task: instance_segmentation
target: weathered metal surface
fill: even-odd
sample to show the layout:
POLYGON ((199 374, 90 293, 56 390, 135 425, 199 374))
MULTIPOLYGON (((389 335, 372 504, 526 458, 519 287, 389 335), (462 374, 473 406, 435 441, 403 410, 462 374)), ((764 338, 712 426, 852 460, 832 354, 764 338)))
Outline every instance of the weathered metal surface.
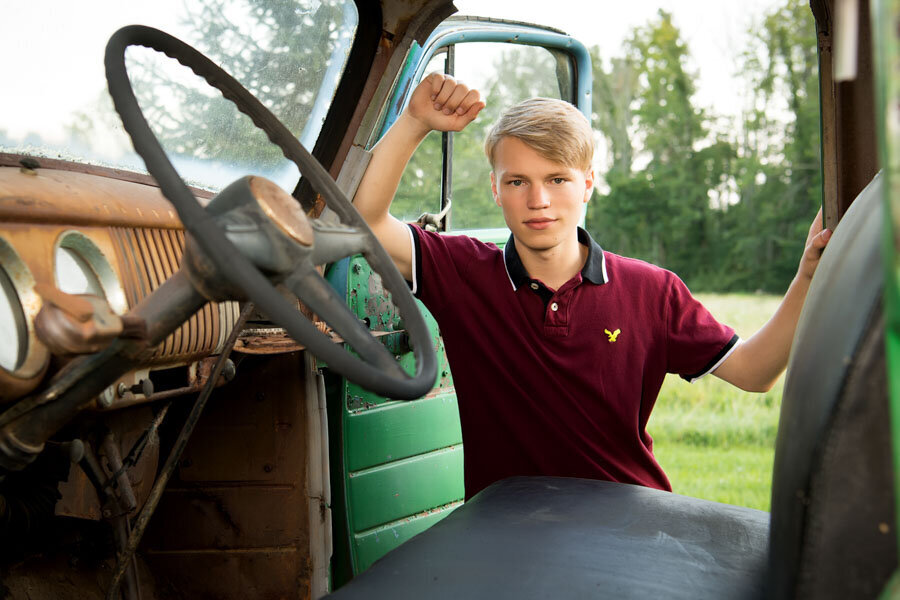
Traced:
POLYGON ((823 202, 826 227, 833 229, 859 193, 871 180, 879 169, 879 163, 875 112, 873 104, 874 92, 872 33, 868 2, 860 2, 859 7, 858 43, 854 49, 857 54, 857 77, 848 81, 836 81, 834 77, 834 64, 835 4, 833 0, 816 0, 810 3, 816 22, 819 53, 820 102, 822 140, 823 202))
MULTIPOLYGON (((0 167, 16 167, 25 168, 29 175, 34 174, 41 168, 80 173, 128 182, 137 183, 153 187, 158 187, 157 183, 149 174, 96 165, 43 157, 23 156, 18 154, 0 153, 0 167)), ((188 186, 192 193, 198 198, 207 199, 214 195, 213 191, 192 186, 188 186)))
MULTIPOLYGON (((157 289, 178 270, 183 256, 185 239, 183 231, 173 230, 116 227, 109 230, 115 244, 116 257, 128 276, 123 278, 123 285, 130 306, 134 306, 153 291, 157 289)), ((237 306, 235 302, 208 303, 168 337, 157 350, 154 361, 168 363, 189 361, 219 349, 222 328, 227 335, 237 318, 237 306), (225 316, 225 321, 220 320, 220 316, 225 316)))
POLYGON ((276 547, 272 548, 227 549, 169 551, 149 550, 146 558, 162 588, 169 591, 157 598, 198 598, 222 600, 242 600, 246 599, 275 600, 286 598, 309 598, 308 552, 294 547, 276 547))
MULTIPOLYGON (((96 492, 82 469, 74 464, 70 470, 68 480, 60 485, 59 490, 62 498, 56 504, 55 511, 57 515, 96 520, 101 519, 101 506, 96 492)), ((141 407, 115 413, 109 416, 104 423, 114 435, 121 456, 127 454, 153 419, 153 412, 147 407, 141 407)), ((158 464, 160 443, 158 435, 154 434, 150 438, 139 459, 135 465, 127 470, 127 476, 136 501, 136 506, 140 507, 147 498, 155 476, 158 464)))
POLYGON ((278 186, 269 180, 261 177, 249 177, 249 187, 254 197, 266 216, 286 235, 294 241, 304 246, 311 246, 314 241, 314 233, 307 216, 302 210, 298 202, 278 186))
MULTIPOLYGON (((34 292, 36 277, 39 281, 48 268, 45 264, 29 264, 24 261, 10 237, 0 234, 0 268, 17 295, 25 325, 24 337, 18 350, 20 355, 10 369, 0 368, 0 402, 17 398, 34 389, 44 375, 49 364, 49 353, 37 337, 33 322, 41 307, 40 297, 34 292)), ((22 238, 29 232, 21 230, 22 238)))
MULTIPOLYGON (((342 445, 342 463, 331 467, 342 474, 342 498, 334 504, 344 509, 333 516, 348 532, 349 558, 337 558, 349 561, 354 573, 359 573, 379 557, 412 535, 449 513, 441 508, 462 501, 463 495, 461 434, 454 388, 436 322, 420 303, 440 360, 437 385, 424 399, 403 402, 382 398, 342 379, 338 394, 329 397, 329 403, 338 403, 332 414, 339 414, 342 445), (391 522, 396 534, 382 535, 374 530, 391 522)), ((384 335, 383 341, 407 372, 413 372, 414 360, 395 308, 385 294, 380 280, 361 257, 356 256, 335 265, 329 273, 329 279, 348 302, 359 318, 367 321, 374 333, 384 335)))
POLYGON ((239 366, 235 380, 214 394, 185 451, 177 476, 165 492, 147 535, 142 552, 157 578, 176 589, 181 597, 234 599, 253 598, 305 598, 309 589, 309 532, 306 487, 307 452, 304 371, 302 356, 295 353, 272 357, 246 357, 239 366))
POLYGON ((268 548, 297 544, 300 536, 305 530, 306 513, 293 506, 297 493, 292 485, 236 485, 232 483, 218 486, 213 485, 196 488, 177 485, 167 490, 153 517, 165 527, 149 527, 145 540, 150 547, 171 552, 180 552, 205 548, 268 548), (280 515, 277 526, 273 526, 273 515, 280 515), (184 534, 185 530, 193 534, 189 537, 184 534))
POLYGON ((40 283, 35 286, 35 290, 43 298, 43 305, 34 322, 36 332, 40 340, 55 354, 61 355, 74 354, 86 354, 99 351, 122 333, 124 329, 122 319, 111 310, 105 299, 90 295, 75 295, 67 294, 45 283, 40 283))
POLYGON ((433 509, 384 525, 354 536, 354 540, 357 547, 357 561, 362 572, 389 550, 394 548, 446 517, 463 503, 456 502, 451 504, 433 509))
MULTIPOLYGON (((123 227, 90 226, 85 224, 78 227, 80 234, 91 241, 104 256, 122 283, 129 308, 133 307, 175 272, 182 252, 183 234, 175 229, 134 229, 123 227)), ((54 269, 55 248, 60 237, 72 231, 71 224, 64 223, 66 199, 61 199, 61 211, 52 211, 52 198, 48 197, 44 213, 57 215, 50 222, 24 223, 0 216, 0 244, 5 244, 15 252, 34 283, 56 288, 54 269)), ((227 302, 206 305, 164 341, 151 363, 161 366, 183 364, 218 351, 237 315, 236 303, 227 302)), ((47 349, 33 333, 33 321, 42 305, 40 297, 33 293, 22 296, 24 312, 29 321, 29 361, 23 367, 23 373, 11 374, 0 368, 0 398, 19 398, 33 388, 46 366, 47 349)), ((138 197, 143 186, 117 181, 118 186, 130 187, 138 197)), ((104 183, 99 177, 81 176, 98 181, 101 190, 104 183)), ((3 190, 0 188, 0 213, 3 213, 3 190)), ((0 187, 3 183, 2 175, 11 169, 0 168, 0 187)), ((125 200, 132 196, 123 190, 125 200)), ((90 213, 90 205, 81 208, 90 213)))
POLYGON ((356 533, 427 510, 464 497, 463 480, 463 449, 461 445, 439 450, 351 474, 349 481, 349 507, 353 512, 356 533))
POLYGON ((174 210, 156 187, 81 173, 38 168, 33 176, 25 175, 20 168, 0 167, 0 221, 30 223, 63 223, 69 225, 97 225, 181 229, 181 224, 174 210))
POLYGON ((462 444, 462 439, 458 416, 458 407, 455 394, 448 393, 416 401, 414 410, 404 410, 399 406, 390 403, 384 409, 356 411, 349 414, 345 422, 345 435, 354 442, 346 451, 346 465, 352 472, 422 454, 436 448, 462 444), (442 427, 430 428, 423 427, 423 423, 440 423, 442 427))

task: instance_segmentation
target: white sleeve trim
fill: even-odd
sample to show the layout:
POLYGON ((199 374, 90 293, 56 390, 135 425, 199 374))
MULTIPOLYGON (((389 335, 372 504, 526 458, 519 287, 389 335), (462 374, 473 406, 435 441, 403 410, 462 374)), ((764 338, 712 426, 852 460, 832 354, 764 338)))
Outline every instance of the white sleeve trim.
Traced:
POLYGON ((414 233, 411 226, 408 225, 407 228, 410 242, 411 262, 411 292, 414 296, 417 291, 417 275, 416 252, 416 246, 414 237, 414 233))
POLYGON ((689 383, 693 384, 715 370, 724 363, 727 359, 744 341, 740 338, 732 345, 732 346, 717 362, 704 372, 690 379, 689 383))

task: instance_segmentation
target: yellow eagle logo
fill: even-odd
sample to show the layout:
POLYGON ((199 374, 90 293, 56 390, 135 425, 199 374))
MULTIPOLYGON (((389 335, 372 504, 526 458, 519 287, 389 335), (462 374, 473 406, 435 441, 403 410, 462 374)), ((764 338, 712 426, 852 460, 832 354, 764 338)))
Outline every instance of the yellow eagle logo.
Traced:
POLYGON ((618 336, 621 332, 621 330, 617 328, 614 332, 610 332, 609 328, 604 330, 609 339, 609 342, 616 342, 618 336))

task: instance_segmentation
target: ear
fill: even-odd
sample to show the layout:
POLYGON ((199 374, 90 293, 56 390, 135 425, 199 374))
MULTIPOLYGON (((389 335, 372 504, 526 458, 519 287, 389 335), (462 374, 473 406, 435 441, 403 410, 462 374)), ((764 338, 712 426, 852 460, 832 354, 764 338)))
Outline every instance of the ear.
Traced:
POLYGON ((492 193, 494 200, 498 207, 502 207, 498 191, 497 190, 497 185, 496 176, 493 169, 490 174, 491 180, 491 187, 492 193))
POLYGON ((594 182, 594 169, 588 169, 585 174, 585 194, 583 202, 586 203, 589 201, 592 193, 594 182))

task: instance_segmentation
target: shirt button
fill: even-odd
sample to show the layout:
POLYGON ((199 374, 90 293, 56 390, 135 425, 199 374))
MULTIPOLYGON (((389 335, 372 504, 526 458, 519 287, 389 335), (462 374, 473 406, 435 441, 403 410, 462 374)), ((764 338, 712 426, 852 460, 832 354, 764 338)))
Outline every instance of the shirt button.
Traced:
POLYGON ((531 289, 536 290, 540 289, 538 284, 533 282, 533 283, 530 284, 531 289))
POLYGON ((553 302, 550 306, 551 310, 555 312, 556 311, 557 311, 559 307, 557 303, 555 302, 553 302))

